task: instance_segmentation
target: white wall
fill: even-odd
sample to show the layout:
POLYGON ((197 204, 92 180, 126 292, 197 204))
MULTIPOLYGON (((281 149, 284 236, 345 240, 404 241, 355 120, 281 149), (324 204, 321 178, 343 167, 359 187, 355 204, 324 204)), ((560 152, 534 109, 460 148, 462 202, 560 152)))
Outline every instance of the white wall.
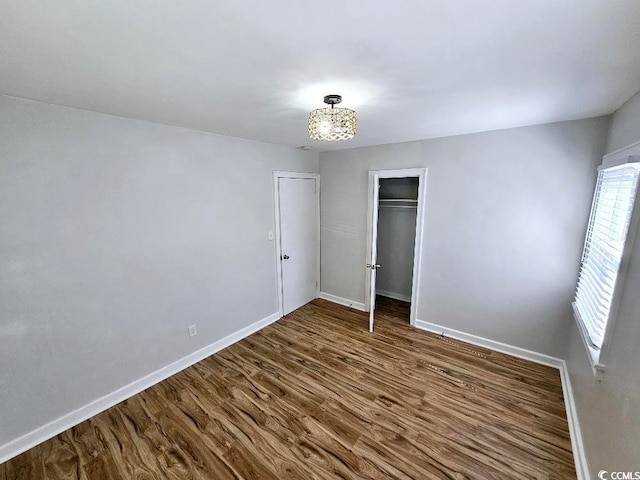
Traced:
POLYGON ((573 294, 596 171, 604 150, 609 118, 597 118, 405 143, 321 153, 322 201, 321 209, 322 249, 321 288, 323 292, 360 302, 364 299, 368 170, 418 167, 428 167, 426 215, 418 319, 557 357, 563 357, 572 317, 570 303, 573 294))
MULTIPOLYGON (((611 342, 611 346, 603 381, 599 383, 594 379, 586 352, 574 323, 571 329, 571 338, 567 358, 567 362, 588 462, 593 479, 600 470, 615 471, 640 471, 640 295, 640 232, 637 232, 622 296, 620 308, 611 342)), ((613 114, 607 152, 615 151, 629 144, 640 141, 640 92, 613 114)))
POLYGON ((376 285, 378 293, 386 293, 407 299, 411 299, 414 256, 414 247, 416 227, 416 209, 398 208, 390 208, 380 207, 379 214, 377 245, 377 263, 382 266, 377 271, 376 285))
POLYGON ((268 231, 273 230, 272 170, 318 171, 317 154, 289 148, 0 96, 0 406, 0 445, 277 311, 274 242, 268 240, 268 231), (189 339, 186 327, 197 323, 198 335, 189 339))

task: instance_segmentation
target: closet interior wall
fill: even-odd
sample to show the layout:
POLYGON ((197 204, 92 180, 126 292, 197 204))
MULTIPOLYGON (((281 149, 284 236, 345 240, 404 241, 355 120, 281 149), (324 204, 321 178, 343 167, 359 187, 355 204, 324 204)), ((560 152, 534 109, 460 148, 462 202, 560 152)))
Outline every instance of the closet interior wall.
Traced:
POLYGON ((407 177, 405 178, 380 179, 377 248, 377 262, 382 267, 377 271, 376 294, 409 302, 411 301, 414 252, 416 225, 418 186, 418 177, 407 177))

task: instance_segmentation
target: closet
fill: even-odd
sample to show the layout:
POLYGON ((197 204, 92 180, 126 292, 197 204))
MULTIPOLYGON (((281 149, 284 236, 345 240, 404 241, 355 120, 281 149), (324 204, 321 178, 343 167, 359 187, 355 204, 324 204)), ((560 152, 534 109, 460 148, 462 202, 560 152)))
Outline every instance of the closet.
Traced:
POLYGON ((418 199, 419 177, 403 177, 401 178, 379 178, 379 201, 377 233, 377 262, 380 266, 376 273, 377 277, 375 286, 376 302, 380 307, 387 306, 396 310, 406 310, 407 317, 409 323, 409 309, 407 305, 400 304, 396 301, 411 302, 412 293, 414 258, 414 246, 416 235, 416 226, 418 199))

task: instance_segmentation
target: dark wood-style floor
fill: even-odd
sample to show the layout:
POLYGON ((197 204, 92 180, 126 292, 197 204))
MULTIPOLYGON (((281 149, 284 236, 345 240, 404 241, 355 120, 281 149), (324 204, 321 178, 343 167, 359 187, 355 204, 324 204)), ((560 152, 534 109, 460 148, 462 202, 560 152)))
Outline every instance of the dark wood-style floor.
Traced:
POLYGON ((375 334, 368 334, 368 315, 318 299, 259 332, 15 458, 0 466, 0 479, 149 479, 160 478, 225 479, 229 478, 262 479, 404 478, 423 479, 576 479, 559 375, 557 370, 410 328, 406 304, 381 298, 379 303, 375 334))

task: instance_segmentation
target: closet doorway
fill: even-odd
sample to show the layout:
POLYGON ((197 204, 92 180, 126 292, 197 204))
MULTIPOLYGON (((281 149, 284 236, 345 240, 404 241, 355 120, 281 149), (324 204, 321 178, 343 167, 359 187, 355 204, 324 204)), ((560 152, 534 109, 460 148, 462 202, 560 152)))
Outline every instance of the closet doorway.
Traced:
POLYGON ((369 198, 367 238, 367 262, 365 266, 365 310, 369 311, 369 331, 373 332, 377 296, 384 297, 384 301, 387 306, 401 309, 409 302, 407 322, 415 326, 419 292, 424 210, 427 168, 369 171, 369 198))

